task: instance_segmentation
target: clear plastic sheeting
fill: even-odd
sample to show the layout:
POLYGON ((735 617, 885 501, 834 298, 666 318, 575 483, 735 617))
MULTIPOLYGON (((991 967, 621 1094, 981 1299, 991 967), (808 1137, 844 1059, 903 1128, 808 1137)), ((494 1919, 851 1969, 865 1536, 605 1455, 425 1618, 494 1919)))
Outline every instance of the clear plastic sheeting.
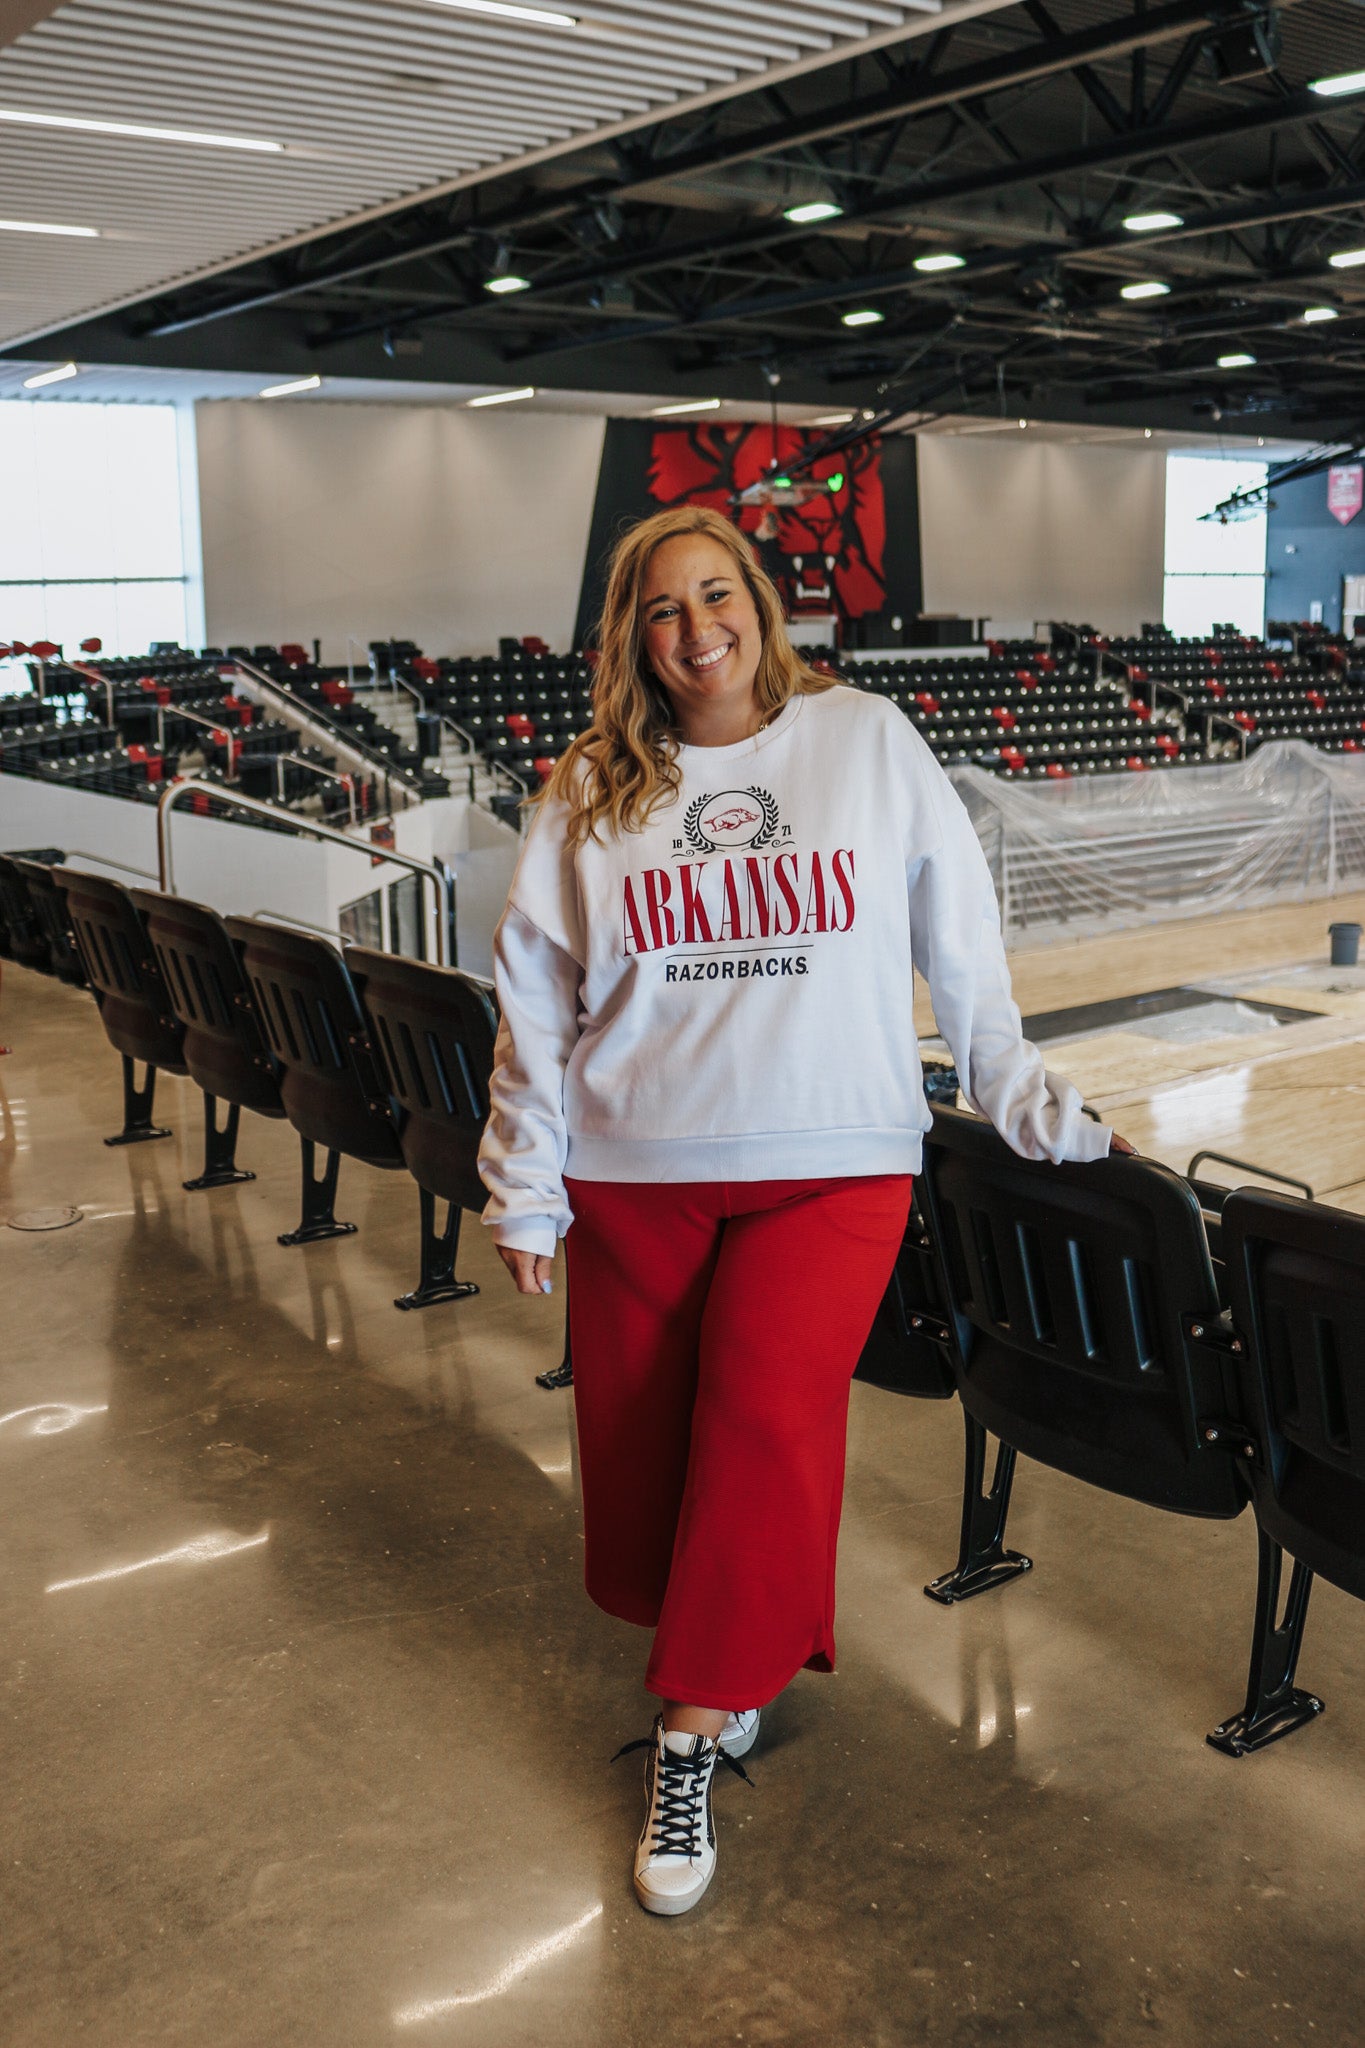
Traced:
POLYGON ((1300 741, 1265 743, 1242 763, 1189 766, 1164 772, 1014 783, 975 767, 956 767, 949 771, 984 847, 999 897, 1006 936, 1015 943, 1033 943, 1171 918, 1325 895, 1365 885, 1365 755, 1327 755, 1300 741))

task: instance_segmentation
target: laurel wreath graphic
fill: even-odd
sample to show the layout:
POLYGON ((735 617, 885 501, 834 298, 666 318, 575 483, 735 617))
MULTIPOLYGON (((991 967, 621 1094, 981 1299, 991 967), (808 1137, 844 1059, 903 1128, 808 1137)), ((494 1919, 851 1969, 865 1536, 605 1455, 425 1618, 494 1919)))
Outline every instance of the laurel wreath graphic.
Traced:
POLYGON ((751 843, 756 849, 770 843, 776 833, 779 821, 779 813, 777 803, 768 791, 756 787, 752 787, 746 792, 759 803, 764 813, 764 827, 751 843))
POLYGON ((700 821, 703 810, 711 801, 709 794, 703 794, 688 807, 684 819, 684 831, 690 843, 699 850, 705 852, 712 852, 716 850, 713 842, 707 839, 701 830, 700 821))
MULTIPOLYGON (((702 829, 702 818, 705 811, 715 799, 713 793, 706 793, 696 799, 687 809, 684 816, 684 831, 690 844, 699 851, 708 853, 717 851, 716 843, 708 838, 702 829)), ((756 849, 769 844, 775 836, 779 822, 779 811, 777 803, 770 793, 762 788, 751 786, 744 792, 760 805, 764 818, 763 827, 749 844, 756 849)))

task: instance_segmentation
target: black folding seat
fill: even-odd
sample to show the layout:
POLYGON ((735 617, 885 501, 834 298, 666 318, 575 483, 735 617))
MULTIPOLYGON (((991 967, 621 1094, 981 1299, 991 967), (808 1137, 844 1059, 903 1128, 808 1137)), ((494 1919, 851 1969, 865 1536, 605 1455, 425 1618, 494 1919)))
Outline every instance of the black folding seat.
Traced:
MULTIPOLYGON (((1123 1157, 1059 1168, 1021 1159, 984 1120, 942 1107, 936 1113, 916 1191, 941 1263, 947 1308, 942 1335, 969 1419, 964 1535, 958 1566, 926 1589, 945 1602, 967 1597, 1030 1567, 1003 1546, 1010 1488, 1000 1471, 984 1496, 985 1431, 1012 1450, 1114 1493, 1174 1512, 1220 1520, 1239 1516, 1252 1494, 1243 1433, 1235 1426, 1240 1389, 1197 1196, 1187 1182, 1155 1161, 1123 1157)), ((1278 1549, 1263 1550, 1258 1612, 1267 1612, 1267 1580, 1278 1573, 1278 1549)), ((1274 1707, 1261 1697, 1249 1709, 1254 1730, 1274 1707)))
MULTIPOLYGON (((53 972, 50 946, 47 934, 20 863, 21 855, 0 855, 0 926, 3 930, 3 950, 7 957, 42 972, 53 972)), ((58 862, 65 856, 53 849, 49 860, 58 862)))
POLYGON ((398 1134, 402 1153, 421 1195, 421 1273, 418 1287, 394 1303, 403 1310, 478 1293, 476 1284, 455 1278, 462 1209, 480 1213, 488 1199, 477 1170, 477 1154, 489 1108, 489 1089, 498 1019, 492 992, 461 972, 371 950, 352 948, 346 960, 367 1021, 370 1049, 389 1093, 403 1108, 398 1134), (449 1205, 443 1229, 436 1228, 436 1200, 449 1205))
POLYGON ((226 933, 241 952, 242 967, 278 1070, 278 1089, 287 1116, 303 1141, 303 1215, 298 1229, 280 1236, 280 1243, 291 1245, 354 1233, 356 1225, 336 1220, 333 1209, 341 1154, 377 1167, 399 1169, 405 1164, 398 1136, 399 1112, 372 1057, 366 1023, 342 953, 328 940, 258 919, 235 917, 225 920, 226 933), (328 1156, 322 1175, 315 1172, 315 1151, 319 1146, 328 1156))
POLYGON ((113 880, 60 868, 51 871, 65 898, 69 919, 106 1034, 123 1061, 124 1119, 122 1131, 104 1141, 111 1146, 169 1137, 170 1129, 152 1124, 157 1070, 183 1075, 187 1072, 182 1053, 183 1028, 176 1016, 144 926, 128 891, 113 880), (141 1061, 146 1070, 143 1087, 136 1086, 136 1064, 141 1061))
POLYGON ((266 1043, 238 954, 222 919, 208 907, 152 891, 131 891, 131 896, 158 962, 169 1001, 183 1029, 181 1055, 186 1069, 205 1096, 205 1164, 203 1172, 184 1186, 193 1190, 251 1181, 256 1175, 236 1165, 235 1152, 241 1108, 279 1120, 285 1116, 274 1060, 266 1043), (217 1124, 217 1103, 228 1106, 224 1125, 217 1124))
POLYGON ((83 963, 72 932, 66 901, 55 880, 55 873, 61 859, 23 857, 17 854, 9 857, 9 863, 14 873, 26 887, 36 922, 47 948, 46 967, 60 979, 75 987, 84 988, 87 984, 83 963))
POLYGON ((1230 1322, 1220 1334, 1238 1365, 1238 1404, 1232 1412, 1245 1437, 1246 1465, 1260 1537, 1261 1575, 1246 1706, 1208 1739, 1229 1754, 1246 1754, 1318 1715, 1323 1702, 1294 1686, 1313 1574, 1365 1600, 1365 1219, 1328 1206, 1250 1189, 1230 1193, 1222 1210, 1222 1236, 1230 1302, 1230 1322), (1280 1612, 1281 1548, 1295 1561, 1288 1595, 1280 1612))

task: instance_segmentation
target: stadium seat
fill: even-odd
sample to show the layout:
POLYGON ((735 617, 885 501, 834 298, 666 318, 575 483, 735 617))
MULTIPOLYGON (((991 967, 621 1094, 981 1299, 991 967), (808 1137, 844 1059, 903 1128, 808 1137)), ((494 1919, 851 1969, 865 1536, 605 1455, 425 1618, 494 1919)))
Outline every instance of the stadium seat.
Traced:
POLYGON ((187 1074, 182 1049, 183 1033, 140 918, 127 890, 109 879, 61 868, 51 871, 66 900, 70 920, 105 1031, 123 1063, 124 1123, 121 1131, 104 1141, 110 1145, 139 1143, 171 1135, 169 1129, 152 1124, 157 1070, 187 1074), (147 1071, 141 1090, 136 1086, 136 1065, 140 1061, 147 1071))
POLYGON ((477 1171, 477 1153, 488 1111, 497 1015, 491 992, 461 972, 357 947, 348 953, 347 962, 368 1023, 372 1053, 392 1097, 403 1106, 398 1140, 421 1197, 421 1272, 418 1287, 396 1301, 397 1308, 410 1309, 478 1293, 476 1284, 455 1277, 462 1209, 480 1213, 488 1198, 477 1171), (444 1229, 436 1228, 436 1199, 449 1204, 444 1229))
POLYGON ((183 1029, 182 1056, 189 1073, 204 1092, 206 1108, 206 1159, 203 1174, 184 1184, 192 1190, 250 1181, 256 1176, 236 1164, 235 1151, 241 1108, 281 1120, 285 1115, 276 1072, 238 956, 221 917, 206 907, 152 891, 130 891, 156 956, 171 1005, 183 1029), (227 1104, 226 1123, 217 1125, 216 1102, 227 1104))
POLYGON ((60 863, 14 855, 9 858, 13 872, 26 887, 38 929, 47 946, 49 971, 72 986, 83 988, 87 986, 83 964, 72 933, 66 902, 54 878, 55 867, 60 863))
MULTIPOLYGON (((0 855, 0 945, 6 957, 45 973, 55 972, 47 931, 34 900, 23 865, 26 857, 14 854, 0 855)), ((59 862, 65 857, 53 849, 48 864, 59 862)))
POLYGON ((1238 1363, 1241 1401, 1235 1413, 1251 1452, 1247 1464, 1262 1550, 1261 1584, 1246 1706, 1208 1738, 1216 1747, 1237 1756, 1259 1748, 1322 1712, 1322 1701, 1294 1685, 1313 1574, 1365 1600, 1365 1219, 1325 1205, 1246 1188, 1229 1195, 1222 1216, 1232 1323, 1226 1337, 1238 1363), (1280 1615, 1280 1548, 1295 1561, 1289 1592, 1280 1615))
MULTIPOLYGON (((1119 1158, 1059 1168, 1022 1159, 982 1119, 940 1107, 928 1138, 917 1193, 940 1264, 947 1309, 941 1332, 967 1413, 1004 1445, 1101 1488, 1168 1511, 1221 1520, 1235 1519, 1251 1499, 1256 1478, 1254 1436, 1240 1419, 1239 1340, 1226 1322, 1195 1191, 1170 1169, 1147 1159, 1119 1158)), ((1257 1601, 1257 1645, 1240 1754, 1297 1726, 1317 1709, 1286 1704, 1275 1616, 1282 1555, 1274 1525, 1263 1523, 1257 1601)), ((983 1495, 984 1447, 969 1431, 963 1537, 975 1523, 993 1540, 993 1551, 960 1557, 958 1568, 925 1590, 945 1602, 966 1597, 1013 1574, 1003 1546, 1004 1512, 992 1512, 1001 1478, 983 1495)), ((1229 1237, 1228 1211, 1249 1197, 1228 1197, 1223 1236, 1229 1237)), ((1306 1205, 1282 1204, 1300 1217, 1306 1205)))
POLYGON ((341 1154, 380 1168, 401 1169, 405 1163, 398 1137, 399 1112, 372 1058, 365 1020, 342 954, 330 941, 259 919, 234 917, 224 921, 228 936, 241 950, 242 965, 278 1071, 278 1085, 285 1112, 304 1144, 303 1216, 299 1226, 278 1240, 289 1246, 354 1233, 356 1225, 338 1221, 333 1210, 341 1154), (315 1151, 319 1146, 329 1155, 322 1175, 315 1172, 315 1151))

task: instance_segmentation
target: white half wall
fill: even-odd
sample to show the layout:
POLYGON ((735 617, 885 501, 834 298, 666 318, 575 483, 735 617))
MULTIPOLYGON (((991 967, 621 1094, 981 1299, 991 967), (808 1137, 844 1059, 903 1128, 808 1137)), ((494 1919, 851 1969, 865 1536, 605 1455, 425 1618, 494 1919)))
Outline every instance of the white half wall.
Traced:
POLYGON ((1085 621, 1108 634, 1136 632, 1143 622, 1161 620, 1164 592, 1165 455, 1161 450, 1030 440, 1025 432, 917 437, 924 612, 989 617, 991 629, 1003 637, 1031 633, 1035 620, 1085 621))
POLYGON ((322 641, 323 661, 345 662, 349 633, 357 661, 373 638, 413 639, 431 656, 489 653, 503 635, 539 634, 556 651, 569 650, 581 583, 605 425, 601 416, 297 400, 203 401, 196 408, 206 636, 213 645, 322 641))

